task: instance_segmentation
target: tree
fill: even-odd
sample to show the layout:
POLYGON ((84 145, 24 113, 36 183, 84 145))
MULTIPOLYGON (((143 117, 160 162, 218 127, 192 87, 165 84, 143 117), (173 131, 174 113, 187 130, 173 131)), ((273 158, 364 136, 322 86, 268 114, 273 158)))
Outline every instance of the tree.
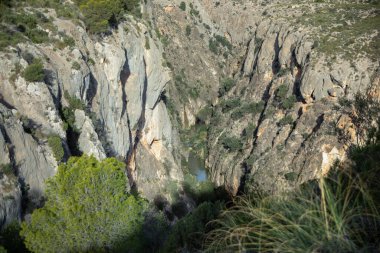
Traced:
POLYGON ((130 242, 135 241, 134 236, 141 228, 143 220, 143 212, 146 207, 146 202, 142 199, 129 194, 126 190, 127 179, 125 175, 124 164, 113 158, 108 158, 100 162, 93 157, 83 156, 70 158, 67 163, 59 165, 57 174, 46 182, 46 196, 47 200, 44 207, 33 212, 29 222, 23 222, 20 234, 24 237, 27 248, 33 252, 99 252, 113 250, 119 247, 124 247, 130 242))

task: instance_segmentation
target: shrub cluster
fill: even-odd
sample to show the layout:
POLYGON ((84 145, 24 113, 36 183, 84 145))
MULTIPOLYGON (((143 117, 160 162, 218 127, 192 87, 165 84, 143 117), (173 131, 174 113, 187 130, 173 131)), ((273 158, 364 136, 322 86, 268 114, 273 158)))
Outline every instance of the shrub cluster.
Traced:
POLYGON ((255 102, 247 104, 245 104, 237 109, 231 114, 231 118, 235 120, 236 120, 242 117, 246 114, 250 113, 254 115, 255 115, 263 111, 264 107, 264 103, 265 102, 261 101, 257 103, 255 103, 255 102))
POLYGON ((282 109, 291 109, 297 101, 297 99, 295 95, 291 95, 287 97, 288 92, 289 88, 285 85, 284 84, 280 85, 276 91, 275 96, 275 100, 279 105, 282 109))
POLYGON ((278 123, 279 126, 283 126, 288 125, 293 123, 293 119, 291 115, 287 115, 281 119, 278 123))
POLYGON ((139 5, 139 0, 75 0, 75 3, 78 5, 84 16, 84 20, 90 32, 95 33, 103 33, 108 31, 110 27, 117 25, 122 19, 124 14, 127 12, 129 13, 140 14, 139 5))
POLYGON ((68 125, 65 126, 66 130, 68 128, 74 129, 73 130, 77 131, 76 127, 75 126, 75 110, 85 110, 85 104, 79 99, 75 97, 70 95, 66 89, 64 92, 64 97, 68 103, 68 107, 64 107, 62 110, 62 114, 64 122, 68 125))
POLYGON ((241 105, 241 100, 238 98, 234 98, 232 99, 224 100, 221 102, 222 112, 225 113, 238 107, 241 105))
POLYGON ((221 97, 223 96, 231 90, 235 85, 235 81, 233 79, 229 78, 225 78, 221 80, 219 92, 219 96, 221 97))
POLYGON ((45 76, 43 65, 42 61, 39 59, 34 59, 32 63, 26 67, 26 68, 23 73, 23 77, 24 77, 26 81, 31 82, 41 82, 44 80, 45 76))
POLYGON ((220 141, 225 149, 230 150, 228 151, 234 152, 238 151, 242 149, 243 145, 242 141, 238 138, 234 136, 230 137, 225 134, 220 137, 220 141))
POLYGON ((232 50, 232 44, 224 37, 219 35, 215 35, 213 39, 212 37, 209 41, 209 50, 215 54, 220 54, 221 50, 219 49, 224 48, 225 48, 230 51, 232 50))

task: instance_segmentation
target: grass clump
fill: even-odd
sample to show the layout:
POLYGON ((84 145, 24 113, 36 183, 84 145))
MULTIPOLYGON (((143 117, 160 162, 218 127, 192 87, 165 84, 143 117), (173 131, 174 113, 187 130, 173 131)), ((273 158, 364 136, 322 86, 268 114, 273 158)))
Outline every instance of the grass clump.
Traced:
POLYGON ((39 59, 34 59, 32 63, 28 66, 26 68, 23 73, 23 77, 24 77, 26 81, 31 82, 41 82, 44 80, 45 76, 43 65, 42 61, 39 59))
POLYGON ((379 213, 367 191, 365 186, 357 175, 349 171, 344 171, 341 167, 339 171, 334 171, 329 177, 308 183, 296 191, 289 194, 261 197, 263 196, 246 196, 238 198, 233 207, 225 211, 214 223, 218 228, 210 232, 208 236, 208 247, 210 251, 232 251, 240 252, 244 251, 263 252, 359 252, 370 252, 380 245, 376 239, 380 231, 379 213))

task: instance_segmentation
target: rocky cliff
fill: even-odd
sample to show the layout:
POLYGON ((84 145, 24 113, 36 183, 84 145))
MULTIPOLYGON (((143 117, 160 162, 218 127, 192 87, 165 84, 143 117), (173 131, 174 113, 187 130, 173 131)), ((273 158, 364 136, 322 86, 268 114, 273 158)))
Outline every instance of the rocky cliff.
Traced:
POLYGON ((54 175, 59 162, 63 162, 71 155, 89 154, 101 159, 114 155, 127 163, 128 185, 151 200, 158 195, 170 196, 169 187, 174 182, 181 182, 187 167, 187 157, 190 150, 205 158, 210 180, 234 194, 245 187, 256 186, 268 192, 284 191, 327 172, 336 159, 343 160, 350 143, 357 141, 356 129, 349 114, 344 113, 343 106, 359 92, 379 100, 378 25, 378 4, 369 2, 343 1, 338 3, 326 1, 208 1, 155 0, 142 3, 142 19, 128 17, 107 35, 95 36, 89 34, 81 21, 61 18, 53 9, 45 9, 43 15, 52 22, 39 28, 48 34, 50 42, 39 44, 28 41, 13 45, 0 52, 0 190, 0 226, 20 217, 22 197, 28 200, 30 209, 43 204, 44 181, 54 175), (25 77, 25 71, 39 59, 43 65, 43 80, 34 82, 25 77), (352 137, 348 142, 340 139, 342 130, 352 137))
POLYGON ((207 124, 206 162, 210 179, 218 185, 223 185, 234 195, 245 186, 254 186, 269 192, 284 191, 310 179, 325 174, 336 160, 344 160, 346 152, 351 143, 357 143, 357 129, 343 108, 360 92, 370 99, 379 100, 379 64, 377 60, 379 35, 378 4, 367 1, 302 1, 154 1, 152 18, 157 27, 168 39, 165 51, 168 62, 173 62, 174 79, 170 88, 170 93, 177 106, 177 116, 183 128, 190 128, 193 124, 207 124), (342 140, 341 132, 345 132, 350 138, 342 140))
POLYGON ((28 42, 15 45, 0 53, 0 90, 1 98, 0 117, 1 135, 0 163, 10 169, 7 174, 2 172, 1 183, 0 219, 3 224, 20 216, 21 198, 20 181, 27 189, 27 197, 32 207, 38 207, 42 202, 45 180, 54 175, 58 164, 54 153, 56 148, 49 143, 50 136, 58 136, 64 150, 63 161, 72 154, 77 155, 83 153, 102 159, 108 156, 117 156, 128 164, 126 169, 129 179, 129 186, 134 188, 150 199, 161 193, 165 195, 167 180, 181 181, 183 177, 174 150, 178 142, 176 130, 172 127, 162 95, 170 78, 170 70, 162 65, 162 50, 157 38, 150 35, 145 24, 132 20, 121 24, 109 35, 104 38, 90 36, 85 29, 71 21, 57 18, 54 11, 49 11, 48 17, 54 20, 53 24, 58 33, 50 35, 59 41, 69 37, 74 41, 74 45, 58 48, 53 44, 40 45, 28 42), (36 82, 27 81, 23 74, 26 68, 34 63, 37 58, 43 62, 44 80, 36 82), (67 111, 72 111, 73 125, 67 124, 67 111))

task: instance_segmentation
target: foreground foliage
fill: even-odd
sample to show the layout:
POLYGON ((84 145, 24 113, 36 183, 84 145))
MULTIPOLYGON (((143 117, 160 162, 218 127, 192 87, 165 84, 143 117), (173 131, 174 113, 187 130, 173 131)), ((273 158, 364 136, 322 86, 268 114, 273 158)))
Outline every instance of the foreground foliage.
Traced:
POLYGON ((146 206, 145 201, 126 192, 127 180, 124 171, 124 164, 111 157, 101 162, 92 157, 83 156, 79 158, 70 158, 67 164, 61 164, 56 175, 47 182, 46 194, 47 200, 44 207, 33 212, 30 222, 23 222, 21 234, 25 239, 26 247, 33 252, 88 252, 114 250, 136 240, 134 233, 142 228, 143 212, 146 206))
POLYGON ((380 219, 379 210, 380 202, 378 185, 380 181, 380 132, 378 128, 369 136, 371 137, 365 146, 352 148, 350 154, 353 164, 339 165, 332 169, 328 177, 306 183, 296 191, 285 194, 265 196, 256 193, 237 198, 233 206, 227 210, 212 224, 217 227, 208 234, 207 242, 209 251, 214 252, 227 251, 284 252, 377 252, 380 248, 380 219))

